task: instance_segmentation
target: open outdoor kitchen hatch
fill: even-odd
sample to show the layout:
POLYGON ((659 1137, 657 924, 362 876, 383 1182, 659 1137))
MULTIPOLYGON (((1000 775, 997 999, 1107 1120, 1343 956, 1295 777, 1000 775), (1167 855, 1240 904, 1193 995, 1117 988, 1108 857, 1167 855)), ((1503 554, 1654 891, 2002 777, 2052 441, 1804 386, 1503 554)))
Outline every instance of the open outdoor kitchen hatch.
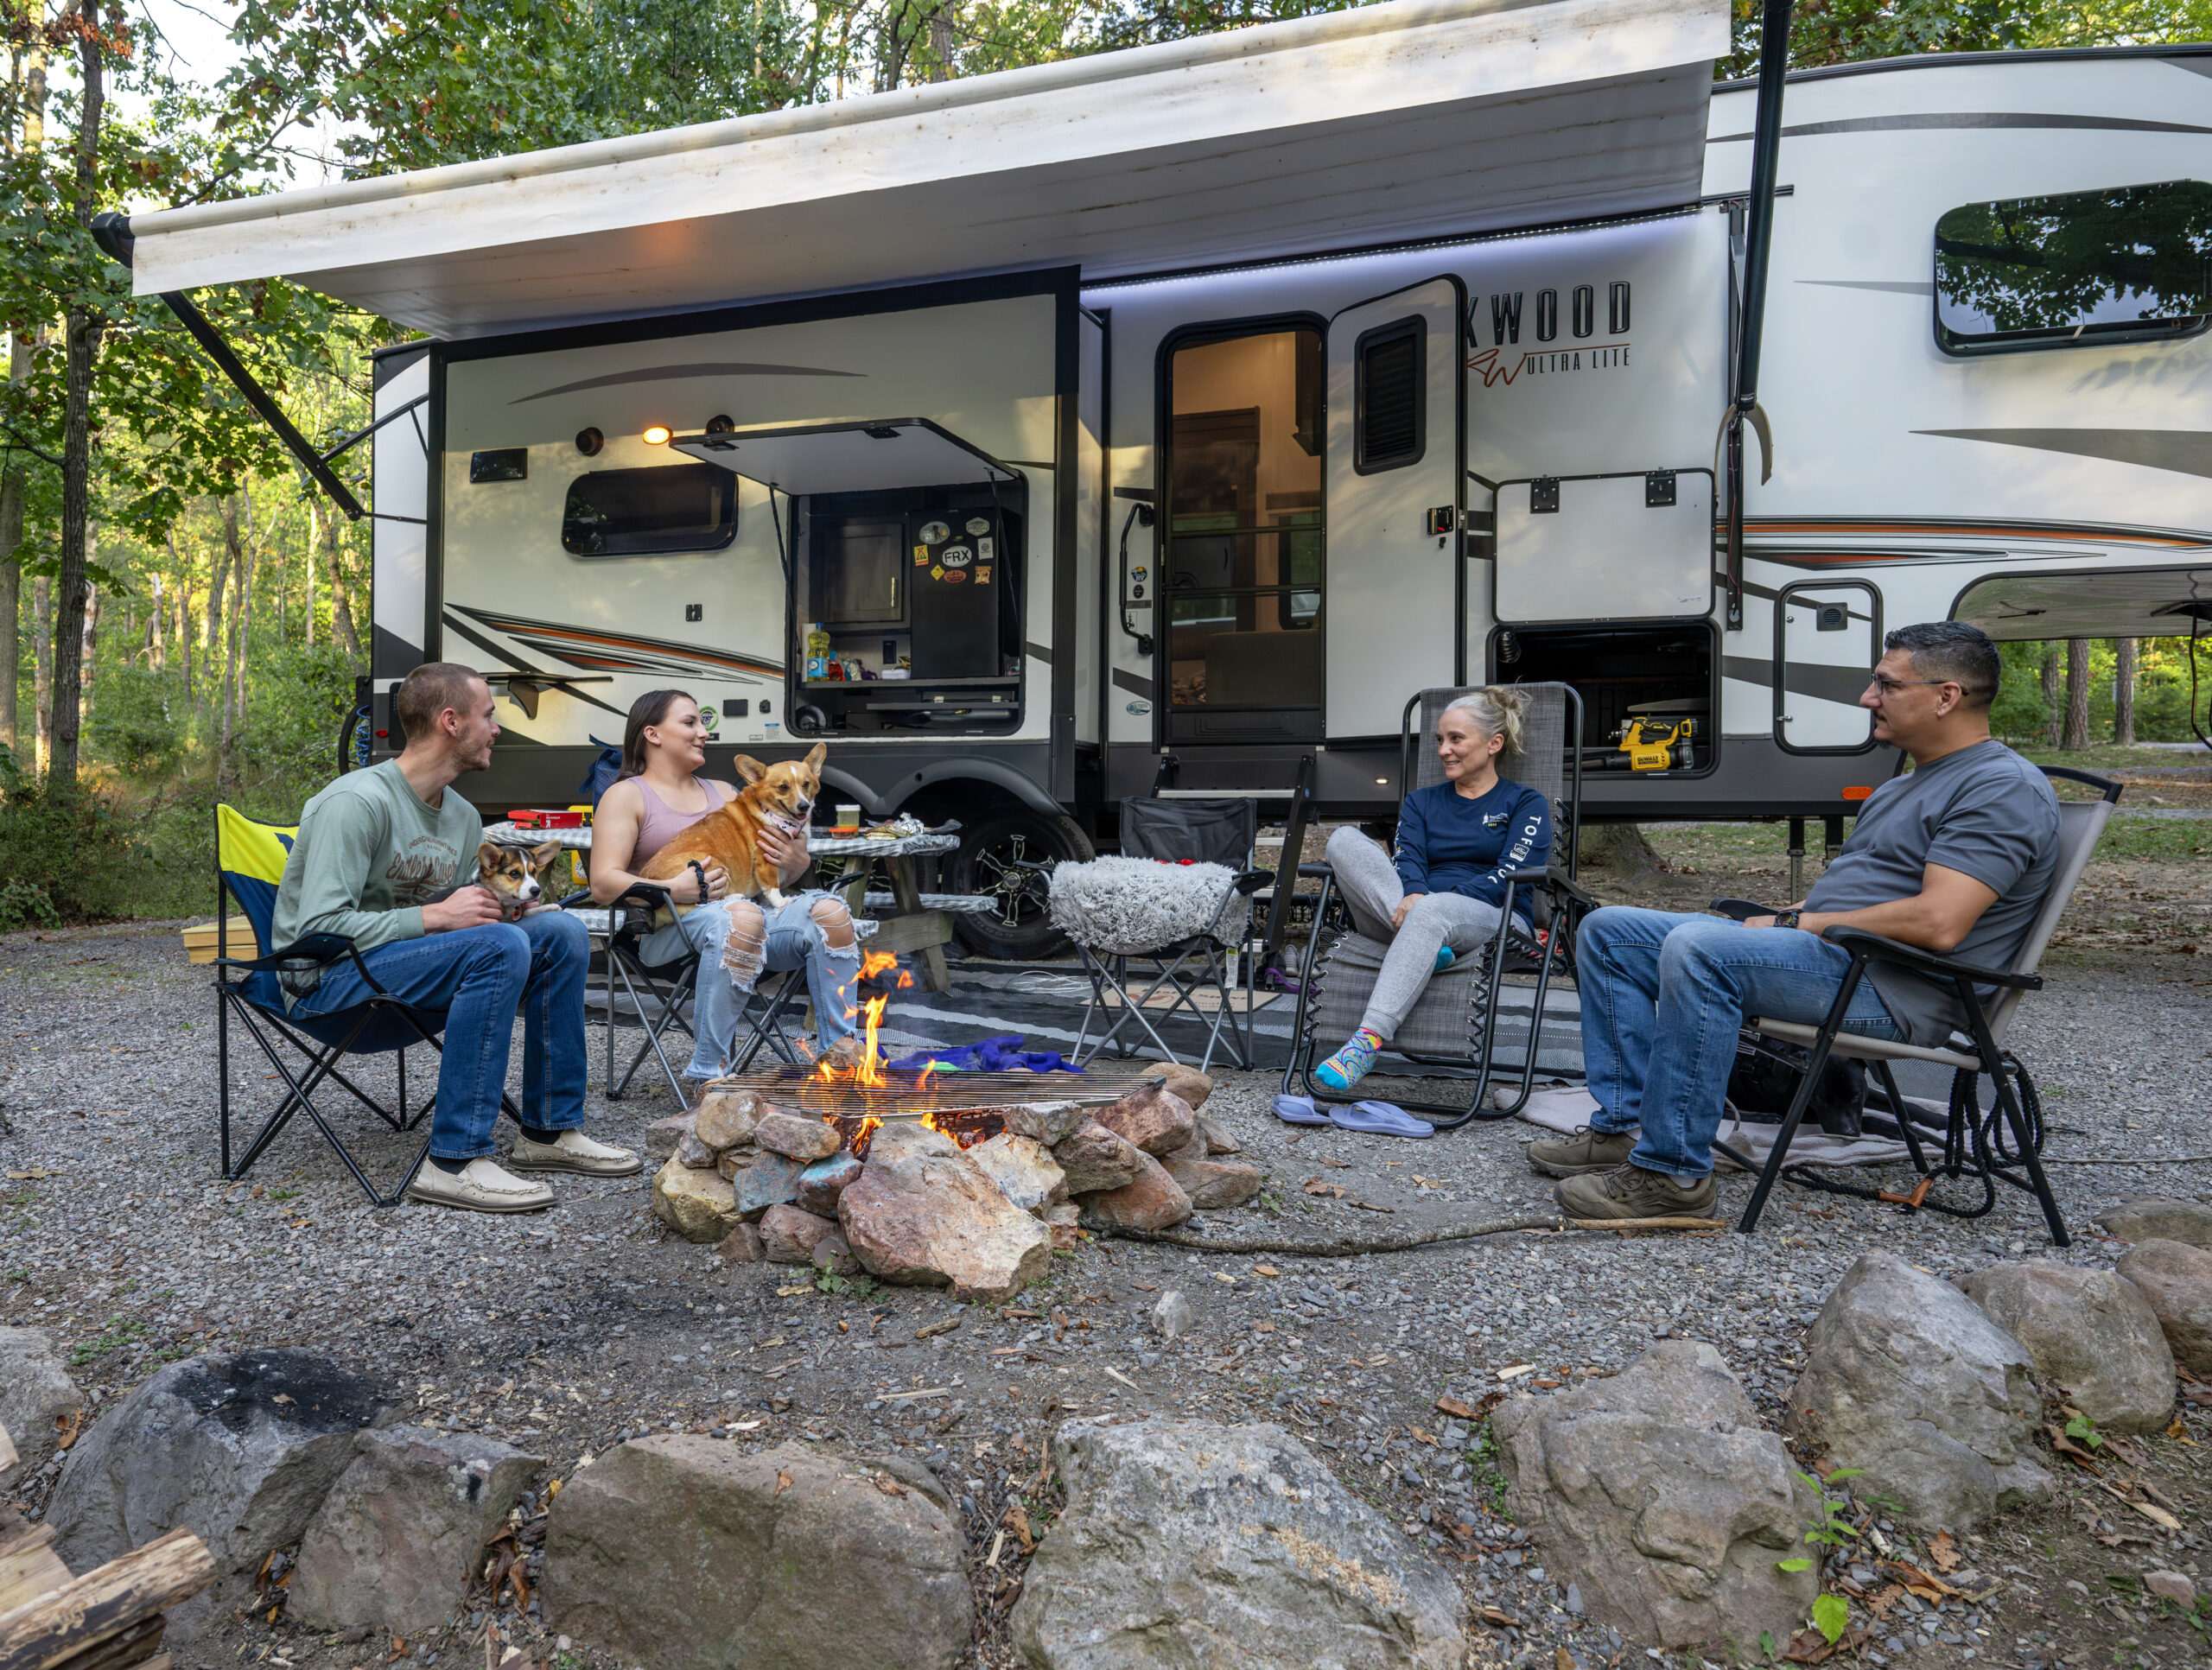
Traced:
POLYGON ((769 489, 779 555, 795 603, 793 662, 806 668, 791 726, 799 735, 927 730, 989 733, 1017 723, 1021 708, 1020 580, 1027 530, 1027 485, 1020 473, 927 418, 901 417, 676 435, 671 448, 769 489), (827 656, 804 636, 814 626, 829 638, 827 656), (865 664, 865 683, 843 676, 865 664))

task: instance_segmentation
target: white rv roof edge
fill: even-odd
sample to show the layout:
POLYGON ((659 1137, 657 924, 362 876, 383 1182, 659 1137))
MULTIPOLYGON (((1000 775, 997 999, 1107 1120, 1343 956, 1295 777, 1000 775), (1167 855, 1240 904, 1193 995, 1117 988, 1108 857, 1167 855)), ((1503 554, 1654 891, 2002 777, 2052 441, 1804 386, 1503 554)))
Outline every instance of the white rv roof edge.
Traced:
POLYGON ((133 237, 143 238, 484 185, 543 177, 595 167, 651 160, 765 139, 967 108, 1234 59, 1249 58, 1554 3, 1552 0, 1384 0, 1382 3, 829 102, 540 150, 286 191, 146 212, 131 216, 133 237))

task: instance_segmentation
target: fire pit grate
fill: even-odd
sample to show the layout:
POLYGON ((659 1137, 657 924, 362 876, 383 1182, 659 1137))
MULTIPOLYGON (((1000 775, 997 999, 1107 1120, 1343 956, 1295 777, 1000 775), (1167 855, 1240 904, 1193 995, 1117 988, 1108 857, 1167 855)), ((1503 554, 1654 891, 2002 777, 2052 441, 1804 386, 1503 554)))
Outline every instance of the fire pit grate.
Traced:
POLYGON ((783 1112, 825 1118, 918 1119, 934 1114, 981 1113, 1029 1103, 1059 1102, 1096 1106, 1110 1104, 1134 1089, 1165 1082, 1156 1071, 1138 1064, 1122 1069, 1094 1068, 1081 1075, 1021 1072, 887 1073, 880 1085, 861 1083, 848 1076, 825 1081, 812 1066, 785 1066, 718 1079, 709 1088, 715 1090, 750 1090, 783 1112))

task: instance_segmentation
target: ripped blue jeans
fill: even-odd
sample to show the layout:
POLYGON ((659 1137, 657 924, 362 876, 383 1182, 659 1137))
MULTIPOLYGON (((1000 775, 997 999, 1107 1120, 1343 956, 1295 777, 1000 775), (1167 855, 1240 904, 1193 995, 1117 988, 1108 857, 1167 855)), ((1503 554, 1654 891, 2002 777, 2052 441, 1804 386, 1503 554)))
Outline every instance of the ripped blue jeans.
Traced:
POLYGON ((688 912, 681 923, 655 931, 640 947, 647 963, 677 956, 686 940, 702 954, 694 1008, 695 1050, 684 1074, 699 1080, 716 1076, 727 1069, 739 1019, 761 973, 804 969, 817 1020, 817 1045, 825 1052, 855 1031, 860 949, 849 915, 836 894, 814 890, 788 898, 781 909, 769 911, 760 900, 725 898, 688 912))

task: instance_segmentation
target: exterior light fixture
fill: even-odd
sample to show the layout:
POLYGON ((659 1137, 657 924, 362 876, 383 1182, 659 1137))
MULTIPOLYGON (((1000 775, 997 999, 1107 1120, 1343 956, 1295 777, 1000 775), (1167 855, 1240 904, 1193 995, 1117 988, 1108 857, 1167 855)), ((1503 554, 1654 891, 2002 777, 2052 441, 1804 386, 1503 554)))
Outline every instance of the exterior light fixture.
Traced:
POLYGON ((642 438, 646 444, 658 446, 667 444, 671 438, 672 431, 665 425, 654 424, 647 426, 643 431, 642 438))

